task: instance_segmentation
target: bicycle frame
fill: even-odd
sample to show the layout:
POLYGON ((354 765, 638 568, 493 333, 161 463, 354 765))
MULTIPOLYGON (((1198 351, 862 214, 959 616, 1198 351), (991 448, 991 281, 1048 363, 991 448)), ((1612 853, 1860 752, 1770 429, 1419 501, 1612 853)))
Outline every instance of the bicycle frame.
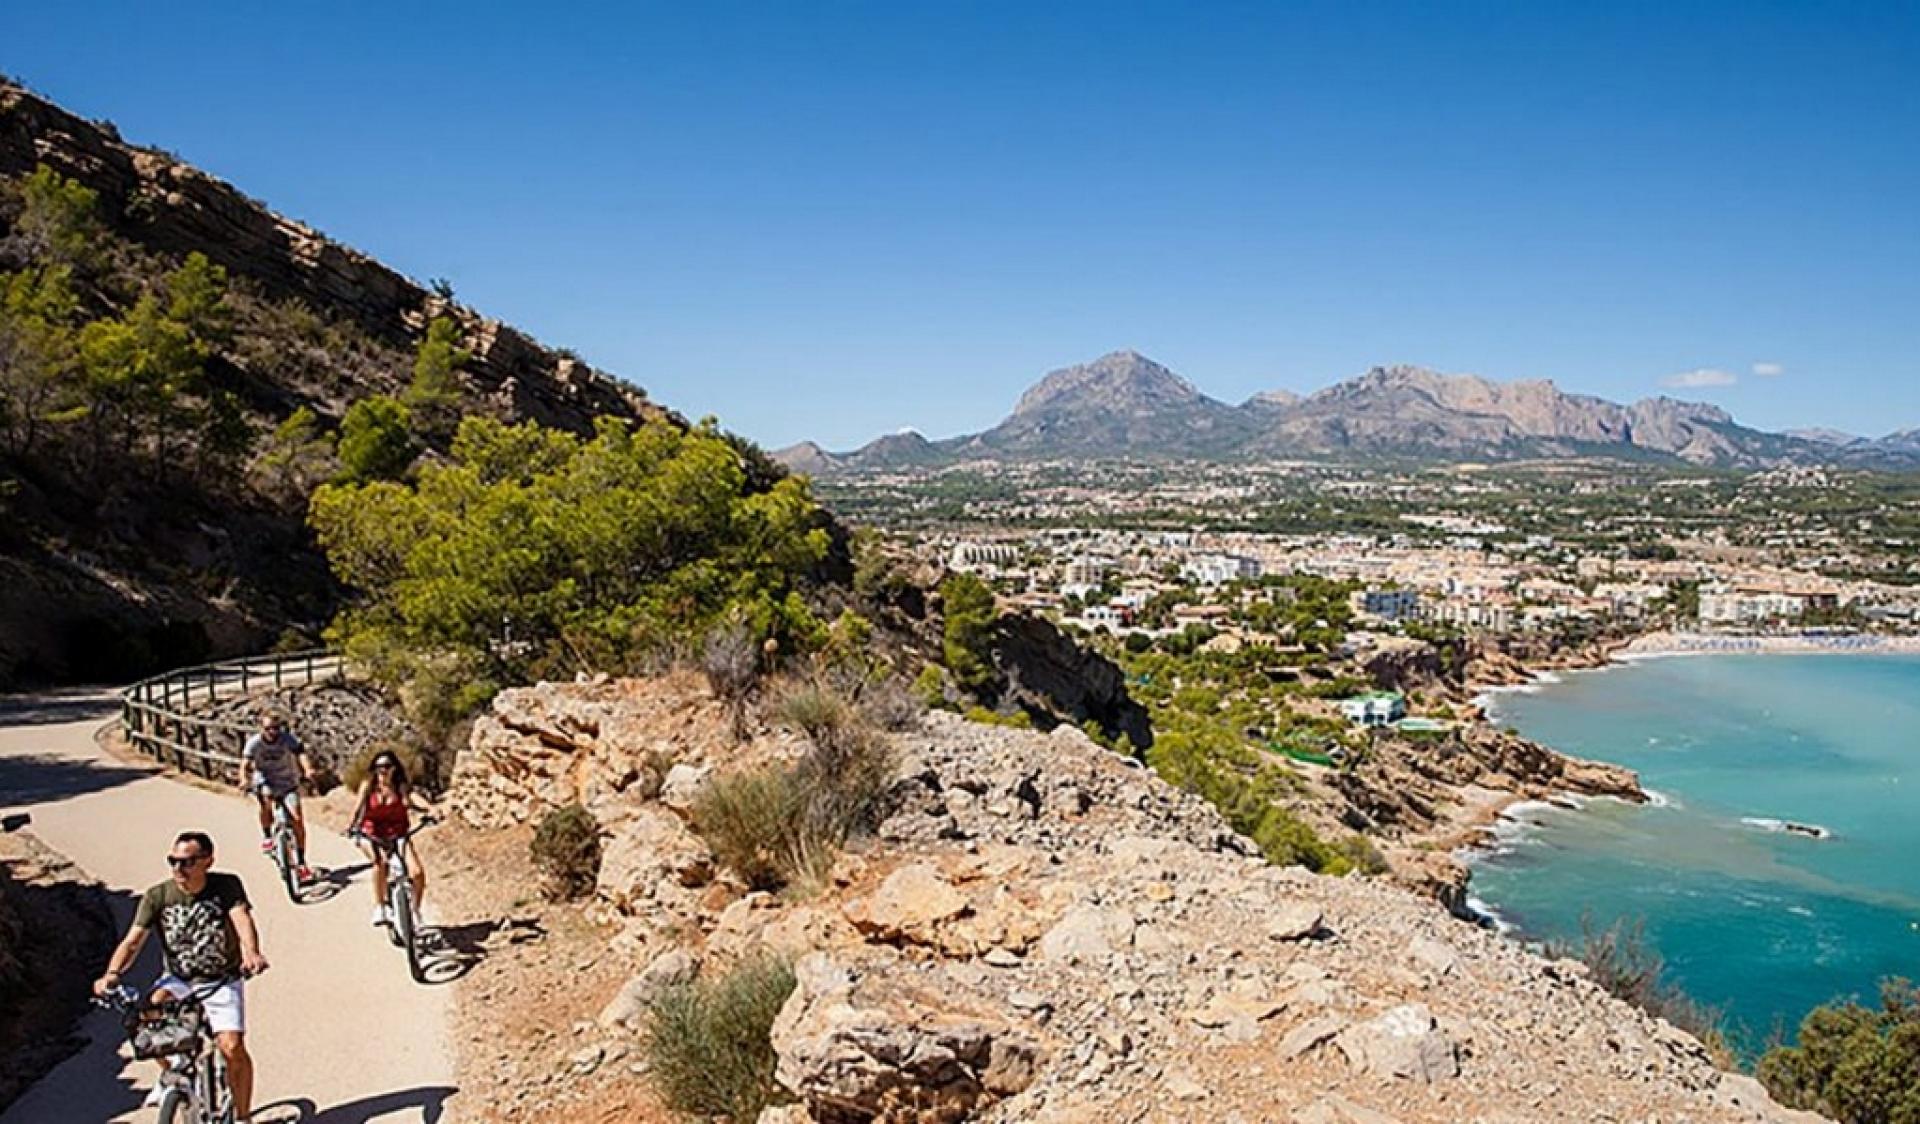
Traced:
POLYGON ((287 795, 275 796, 267 786, 261 784, 252 790, 257 798, 271 801, 273 822, 271 833, 274 860, 290 899, 299 902, 300 883, 297 873, 297 864, 300 856, 293 818, 287 802, 287 795))
POLYGON ((377 839, 356 831, 351 834, 365 840, 373 849, 375 862, 382 864, 387 880, 386 903, 392 914, 390 939, 406 953, 410 972, 416 981, 425 982, 426 972, 411 881, 405 859, 405 848, 414 836, 437 822, 432 817, 425 817, 404 834, 389 840, 377 839))

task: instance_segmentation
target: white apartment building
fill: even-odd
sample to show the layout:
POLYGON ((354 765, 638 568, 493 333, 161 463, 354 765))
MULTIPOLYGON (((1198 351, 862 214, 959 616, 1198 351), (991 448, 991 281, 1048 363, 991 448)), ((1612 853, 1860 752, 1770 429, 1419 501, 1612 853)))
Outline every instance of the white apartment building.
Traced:
POLYGON ((1257 559, 1234 555, 1205 555, 1187 561, 1181 568, 1182 577, 1202 587, 1216 586, 1235 580, 1249 580, 1261 577, 1262 565, 1257 559))
POLYGON ((1724 585, 1702 587, 1699 597, 1699 619, 1702 624, 1719 625, 1753 625, 1798 618, 1807 608, 1807 599, 1800 595, 1776 590, 1756 589, 1738 589, 1724 585))

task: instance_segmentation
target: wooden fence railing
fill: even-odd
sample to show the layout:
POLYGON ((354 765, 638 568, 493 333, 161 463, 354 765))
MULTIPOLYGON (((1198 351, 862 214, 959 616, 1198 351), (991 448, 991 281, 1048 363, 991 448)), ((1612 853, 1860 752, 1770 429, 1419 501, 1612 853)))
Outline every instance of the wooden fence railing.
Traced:
POLYGON ((223 779, 234 776, 246 738, 255 730, 248 724, 204 717, 192 711, 209 707, 223 698, 246 694, 257 688, 307 684, 342 674, 342 662, 336 654, 321 649, 219 662, 174 670, 133 684, 122 692, 122 725, 129 743, 149 756, 187 772, 223 779))

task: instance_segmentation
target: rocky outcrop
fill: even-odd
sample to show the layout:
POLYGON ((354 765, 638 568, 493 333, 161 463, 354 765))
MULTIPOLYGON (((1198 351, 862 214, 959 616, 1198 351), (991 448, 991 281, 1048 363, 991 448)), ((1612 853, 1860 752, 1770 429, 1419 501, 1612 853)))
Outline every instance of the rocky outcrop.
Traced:
POLYGON ((798 742, 776 730, 760 729, 743 745, 735 735, 732 714, 712 697, 704 682, 688 672, 654 680, 599 678, 571 685, 546 684, 502 691, 475 721, 468 745, 455 766, 451 792, 460 815, 473 826, 498 827, 533 822, 549 810, 580 803, 607 824, 625 820, 642 803, 666 792, 683 810, 718 760, 736 765, 798 753, 798 742))
MULTIPOLYGON (((1576 964, 1549 961, 1385 881, 1329 878, 1268 865, 1208 805, 1067 727, 1046 734, 980 725, 938 712, 894 742, 901 764, 884 822, 838 861, 812 897, 750 893, 721 870, 695 892, 683 883, 708 876, 669 826, 639 879, 689 893, 671 930, 642 910, 608 946, 638 969, 600 1013, 609 1052, 623 1051, 645 994, 766 949, 792 958, 799 981, 772 1028, 777 1080, 797 1101, 762 1118, 786 1123, 1221 1120, 1434 1124, 1475 1121, 1688 1119, 1703 1124, 1792 1121, 1747 1080, 1716 1071, 1698 1041, 1610 997, 1576 964)), ((609 713, 696 714, 659 685, 612 683, 546 687, 512 701, 514 755, 473 754, 474 768, 508 765, 507 790, 528 793, 521 754, 569 760, 572 789, 624 770, 663 729, 614 724, 609 713)), ((622 822, 651 824, 635 840, 673 822, 648 785, 631 784, 593 804, 616 834, 622 822)), ((483 771, 457 791, 496 809, 483 771)), ((718 744, 703 759, 722 775, 735 764, 718 744)))
POLYGON ((912 973, 866 970, 856 973, 820 952, 803 958, 796 967, 797 986, 774 1025, 771 1038, 779 1059, 777 1079, 803 1101, 816 1124, 936 1124, 967 1119, 990 1103, 1020 1092, 1034 1081, 1044 1051, 1033 1032, 991 1013, 963 1013, 948 999, 911 987, 912 973))
POLYGON ((1127 691, 1123 673, 1112 661, 1072 641, 1052 623, 1032 615, 1005 615, 995 622, 990 643, 993 660, 1006 681, 999 700, 1003 707, 1017 707, 1078 726, 1091 720, 1110 736, 1122 736, 1141 751, 1153 743, 1149 714, 1127 691))

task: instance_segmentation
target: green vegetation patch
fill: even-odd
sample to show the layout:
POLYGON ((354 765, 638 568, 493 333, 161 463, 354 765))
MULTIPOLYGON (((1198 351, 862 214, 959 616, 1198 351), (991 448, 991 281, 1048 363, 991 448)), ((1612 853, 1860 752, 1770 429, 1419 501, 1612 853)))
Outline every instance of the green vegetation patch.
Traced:
POLYGON ((409 480, 371 479, 358 472, 315 492, 310 519, 336 573, 363 596, 336 621, 330 635, 354 659, 388 682, 403 683, 436 666, 452 688, 464 680, 503 684, 636 667, 644 658, 730 624, 793 649, 814 646, 823 632, 798 593, 798 584, 826 555, 829 543, 823 516, 800 479, 783 479, 764 491, 750 491, 746 466, 732 444, 710 427, 686 431, 661 421, 637 426, 603 418, 591 439, 528 424, 468 417, 455 434, 448 457, 419 464, 409 480))
POLYGON ((777 1060, 770 1038, 772 1024, 797 983, 790 963, 765 953, 739 962, 726 974, 668 988, 649 1006, 645 1051, 656 1085, 674 1111, 692 1119, 723 1118, 734 1121, 753 1122, 764 1108, 779 1102, 783 1093, 774 1076, 777 1060))

